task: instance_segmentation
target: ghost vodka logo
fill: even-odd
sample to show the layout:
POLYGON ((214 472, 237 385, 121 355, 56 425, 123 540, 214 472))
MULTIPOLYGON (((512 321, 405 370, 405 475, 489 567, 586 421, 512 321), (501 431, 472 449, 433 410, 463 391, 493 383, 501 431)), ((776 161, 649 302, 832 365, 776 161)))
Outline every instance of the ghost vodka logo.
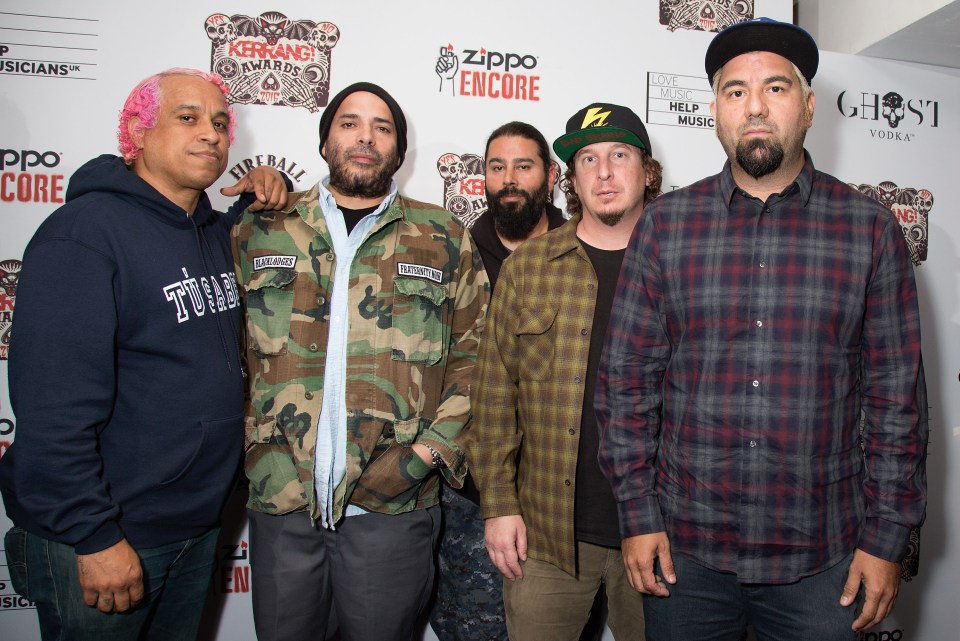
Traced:
POLYGON ((837 96, 837 108, 844 117, 866 121, 871 124, 870 131, 871 137, 880 140, 910 142, 918 135, 917 129, 928 128, 938 128, 940 123, 939 101, 916 97, 906 98, 898 92, 891 91, 884 94, 864 92, 858 94, 844 90, 837 96), (882 128, 881 122, 887 126, 882 128))

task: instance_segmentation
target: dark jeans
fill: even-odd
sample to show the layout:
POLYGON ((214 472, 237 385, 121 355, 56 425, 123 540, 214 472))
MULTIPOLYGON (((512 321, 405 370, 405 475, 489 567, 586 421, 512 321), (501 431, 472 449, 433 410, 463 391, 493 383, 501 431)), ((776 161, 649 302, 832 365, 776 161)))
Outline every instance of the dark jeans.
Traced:
POLYGON ((429 602, 434 578, 434 555, 440 528, 440 507, 436 506, 396 515, 370 513, 346 518, 332 531, 313 525, 305 512, 271 515, 249 510, 250 536, 251 582, 255 628, 259 641, 283 641, 324 640, 339 627, 343 641, 409 641, 414 634, 419 616, 429 602))
POLYGON ((781 641, 787 639, 798 639, 822 641, 854 641, 858 635, 850 628, 862 605, 863 589, 855 603, 847 607, 840 606, 839 602, 852 558, 852 554, 833 567, 794 583, 783 585, 741 584, 735 575, 711 570, 683 556, 673 555, 677 578, 676 585, 668 585, 669 597, 644 596, 647 641, 740 641, 746 626, 751 625, 758 641, 781 641))
POLYGON ((153 548, 137 550, 144 576, 145 597, 137 606, 124 613, 103 613, 84 604, 77 574, 76 555, 72 547, 36 536, 15 527, 5 535, 5 548, 12 582, 17 592, 36 604, 41 636, 44 641, 183 641, 195 638, 215 562, 215 550, 219 529, 214 529, 200 537, 153 548))

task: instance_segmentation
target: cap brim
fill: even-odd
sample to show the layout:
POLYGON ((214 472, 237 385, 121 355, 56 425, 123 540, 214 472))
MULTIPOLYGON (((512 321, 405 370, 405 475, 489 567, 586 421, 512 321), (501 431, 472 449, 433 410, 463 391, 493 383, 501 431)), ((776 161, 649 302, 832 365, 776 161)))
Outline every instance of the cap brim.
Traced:
POLYGON ((595 143, 606 142, 621 142, 643 149, 647 149, 647 145, 635 134, 625 129, 614 127, 592 127, 562 135, 553 142, 553 149, 556 155, 565 163, 569 163, 570 158, 578 151, 584 147, 595 143))

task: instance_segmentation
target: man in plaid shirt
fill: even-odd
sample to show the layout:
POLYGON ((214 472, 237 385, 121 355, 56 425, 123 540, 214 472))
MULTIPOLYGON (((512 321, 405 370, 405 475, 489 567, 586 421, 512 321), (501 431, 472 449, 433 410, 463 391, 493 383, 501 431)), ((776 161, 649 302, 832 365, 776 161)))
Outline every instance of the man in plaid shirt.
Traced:
POLYGON ((910 530, 922 521, 926 500, 925 458, 927 438, 917 290, 903 235, 890 211, 814 167, 802 144, 816 104, 809 83, 818 68, 818 48, 808 33, 792 25, 761 18, 734 25, 716 36, 706 53, 706 72, 713 82, 717 134, 729 159, 722 172, 656 200, 644 213, 626 250, 597 384, 596 407, 601 436, 600 463, 616 494, 627 574, 644 599, 648 641, 691 639, 738 640, 748 624, 760 639, 851 640, 889 615, 899 588, 899 562, 906 551, 910 530))
POLYGON ((567 165, 565 193, 572 219, 558 228, 523 243, 504 262, 494 294, 478 358, 478 372, 472 400, 475 417, 468 444, 471 471, 479 487, 488 554, 505 578, 503 589, 508 632, 511 641, 578 640, 602 583, 607 593, 610 629, 619 641, 643 639, 642 598, 628 583, 622 561, 615 501, 597 462, 598 437, 592 402, 596 372, 624 248, 645 204, 659 193, 662 172, 642 122, 629 108, 595 102, 573 116, 553 149, 567 165))

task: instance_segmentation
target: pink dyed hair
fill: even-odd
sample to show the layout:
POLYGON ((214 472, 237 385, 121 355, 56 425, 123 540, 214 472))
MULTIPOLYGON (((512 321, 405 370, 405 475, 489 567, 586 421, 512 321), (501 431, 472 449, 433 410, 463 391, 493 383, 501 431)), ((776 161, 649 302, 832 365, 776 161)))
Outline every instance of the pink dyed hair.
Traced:
MULTIPOLYGON (((131 91, 119 115, 119 125, 118 132, 119 150, 127 164, 131 164, 139 155, 140 151, 133 142, 128 126, 130 120, 135 117, 140 120, 134 127, 135 131, 139 132, 151 129, 156 125, 162 96, 161 81, 166 77, 178 75, 196 76, 210 82, 218 87, 225 97, 229 94, 229 88, 220 75, 187 68, 170 68, 143 80, 131 91)), ((228 134, 230 143, 234 142, 235 120, 232 108, 227 101, 227 110, 229 118, 228 134)))

